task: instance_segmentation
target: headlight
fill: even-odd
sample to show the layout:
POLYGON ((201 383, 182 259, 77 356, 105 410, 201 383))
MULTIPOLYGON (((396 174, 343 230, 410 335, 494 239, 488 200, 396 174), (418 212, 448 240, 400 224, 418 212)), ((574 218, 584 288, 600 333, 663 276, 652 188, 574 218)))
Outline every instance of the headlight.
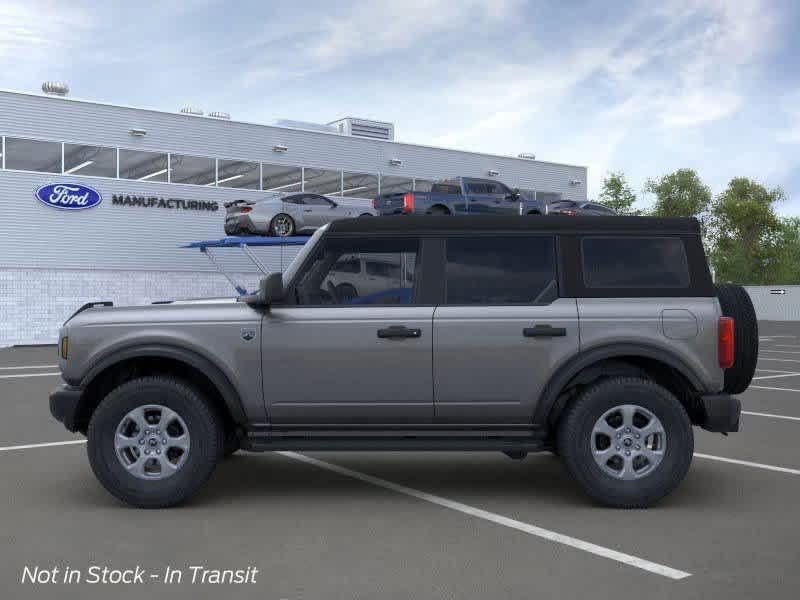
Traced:
POLYGON ((60 352, 61 358, 65 360, 68 358, 69 342, 69 336, 63 336, 60 341, 60 352))

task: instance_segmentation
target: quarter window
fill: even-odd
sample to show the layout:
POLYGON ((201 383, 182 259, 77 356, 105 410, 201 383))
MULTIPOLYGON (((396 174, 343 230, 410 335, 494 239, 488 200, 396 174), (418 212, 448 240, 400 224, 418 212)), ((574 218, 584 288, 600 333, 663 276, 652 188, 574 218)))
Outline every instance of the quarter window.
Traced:
POLYGON ((381 240, 376 239, 348 240, 328 239, 317 252, 311 263, 299 277, 299 282, 296 288, 294 302, 303 305, 401 305, 413 303, 417 269, 418 241, 401 239, 381 240), (366 268, 361 270, 362 261, 366 268))
POLYGON ((549 236, 526 236, 522 237, 489 237, 451 238, 447 240, 446 261, 446 303, 451 304, 481 305, 531 304, 549 302, 557 297, 554 239, 549 236))
POLYGON ((12 169, 52 173, 60 173, 62 165, 61 159, 62 155, 62 143, 28 139, 5 137, 5 165, 6 169, 12 169))
POLYGON ((582 240, 582 256, 584 283, 589 288, 684 288, 689 286, 690 278, 687 258, 683 241, 679 238, 661 237, 587 237, 582 240))

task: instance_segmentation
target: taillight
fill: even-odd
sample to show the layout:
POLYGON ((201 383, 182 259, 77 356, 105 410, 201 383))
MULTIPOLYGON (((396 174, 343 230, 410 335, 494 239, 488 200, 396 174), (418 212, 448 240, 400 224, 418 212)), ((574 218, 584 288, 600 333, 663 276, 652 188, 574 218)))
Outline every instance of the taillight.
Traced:
POLYGON ((372 199, 371 204, 373 209, 377 209, 377 199, 372 199))
POLYGON ((571 216, 576 216, 578 211, 575 209, 564 209, 558 212, 561 214, 571 216))
POLYGON ((734 362, 734 350, 735 346, 734 331, 734 319, 727 317, 720 317, 718 324, 718 354, 719 366, 723 369, 730 368, 734 362))
POLYGON ((241 210, 242 213, 247 213, 251 212, 252 208, 250 207, 243 207, 241 210))
POLYGON ((402 211, 405 213, 409 213, 413 212, 414 206, 414 198, 413 193, 405 193, 403 196, 403 206, 402 211))

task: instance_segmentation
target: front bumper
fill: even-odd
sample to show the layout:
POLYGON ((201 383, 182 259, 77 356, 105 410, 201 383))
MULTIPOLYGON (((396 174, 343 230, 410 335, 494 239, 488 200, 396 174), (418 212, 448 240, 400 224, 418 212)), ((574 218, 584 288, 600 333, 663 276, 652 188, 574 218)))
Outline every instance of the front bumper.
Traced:
POLYGON ((66 384, 63 384, 53 389, 49 397, 50 411, 53 417, 60 422, 70 431, 77 431, 81 424, 79 421, 79 411, 83 390, 66 384))
POLYGON ((741 410, 741 404, 738 398, 729 395, 725 393, 706 395, 700 396, 700 403, 703 409, 704 417, 704 421, 700 423, 701 427, 709 431, 725 433, 739 431, 739 426, 741 410))

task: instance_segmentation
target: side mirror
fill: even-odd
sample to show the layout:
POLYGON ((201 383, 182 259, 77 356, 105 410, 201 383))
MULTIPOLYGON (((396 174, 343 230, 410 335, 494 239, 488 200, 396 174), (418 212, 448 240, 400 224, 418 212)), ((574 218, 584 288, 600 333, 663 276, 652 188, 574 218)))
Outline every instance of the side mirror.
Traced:
POLYGON ((330 208, 332 209, 337 207, 338 205, 335 201, 331 201, 331 205, 330 208))
POLYGON ((276 272, 260 279, 258 293, 240 297, 240 301, 253 305, 267 307, 282 300, 284 292, 282 273, 276 272))
POLYGON ((521 198, 521 194, 519 188, 515 188, 511 190, 511 194, 507 197, 515 201, 520 199, 521 198))

